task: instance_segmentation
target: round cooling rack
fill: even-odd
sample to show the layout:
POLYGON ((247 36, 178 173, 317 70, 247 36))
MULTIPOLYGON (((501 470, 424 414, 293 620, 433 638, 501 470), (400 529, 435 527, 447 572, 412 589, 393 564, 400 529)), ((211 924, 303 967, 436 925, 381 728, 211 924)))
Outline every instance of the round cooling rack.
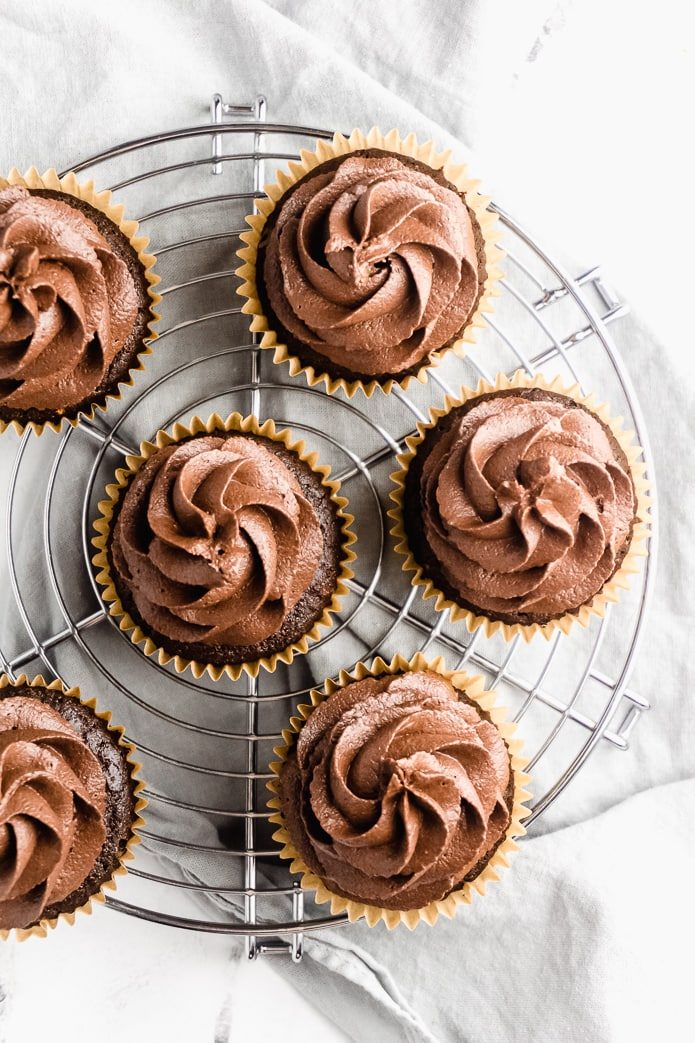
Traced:
POLYGON ((277 855, 267 809, 268 762, 291 712, 323 678, 377 654, 443 654, 449 666, 482 673, 518 721, 534 775, 531 825, 545 813, 587 761, 599 771, 602 759, 628 749, 628 735, 648 703, 627 684, 642 630, 654 572, 654 535, 650 556, 619 604, 584 630, 527 643, 473 634, 434 611, 411 586, 392 547, 386 514, 394 456, 427 410, 464 384, 520 368, 592 390, 635 429, 651 476, 648 439, 634 390, 607 328, 625 312, 596 268, 572 278, 500 207, 500 241, 507 253, 502 293, 487 326, 465 359, 447 358, 422 385, 371 398, 331 396, 287 375, 251 338, 234 289, 240 231, 264 180, 327 131, 267 123, 264 98, 247 105, 228 105, 216 94, 209 123, 127 142, 76 165, 77 175, 113 189, 129 215, 138 217, 157 257, 163 296, 159 339, 144 371, 107 412, 62 433, 22 437, 12 466, 5 469, 5 610, 0 665, 12 674, 57 676, 100 699, 138 747, 150 803, 138 858, 108 905, 124 913, 178 927, 246 936, 249 956, 280 952, 301 959, 303 932, 345 922, 304 894, 277 855), (197 680, 145 657, 108 615, 96 585, 91 542, 98 501, 122 459, 159 428, 200 415, 234 411, 273 418, 315 449, 343 484, 358 535, 355 577, 336 624, 291 666, 238 682, 197 680))

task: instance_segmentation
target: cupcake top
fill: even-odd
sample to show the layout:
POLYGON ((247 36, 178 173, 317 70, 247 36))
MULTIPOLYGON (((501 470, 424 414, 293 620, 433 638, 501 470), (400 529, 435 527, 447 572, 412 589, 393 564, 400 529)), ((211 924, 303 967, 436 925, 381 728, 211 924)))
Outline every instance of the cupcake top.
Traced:
POLYGON ((312 711, 280 771, 281 808, 292 841, 308 866, 335 892, 352 900, 403 911, 422 907, 449 894, 457 886, 479 874, 503 838, 512 818, 513 780, 507 746, 494 724, 444 677, 432 671, 422 670, 355 681, 336 691, 312 711))
POLYGON ((128 266, 81 209, 58 198, 36 194, 21 186, 0 189, 0 407, 15 410, 61 410, 81 402, 98 388, 131 333, 140 305, 140 295, 128 266))
POLYGON ((627 461, 614 436, 597 416, 565 396, 538 389, 487 394, 453 411, 425 436, 430 449, 422 463, 420 483, 423 537, 457 599, 499 619, 543 622, 577 608, 592 598, 615 572, 629 545, 637 500, 627 461))
POLYGON ((318 513, 303 492, 297 476, 276 451, 267 443, 244 434, 199 436, 159 449, 139 470, 126 490, 113 532, 111 556, 119 587, 127 590, 144 625, 172 641, 207 646, 251 646, 280 631, 290 612, 311 586, 324 553, 324 539, 318 513))
POLYGON ((42 687, 6 688, 0 697, 0 929, 30 927, 44 917, 72 910, 83 904, 115 867, 133 817, 129 772, 116 740, 109 737, 106 725, 78 700, 42 687))
POLYGON ((338 366, 365 375, 401 373, 457 337, 477 303, 480 287, 474 223, 462 197, 434 170, 392 154, 372 150, 318 166, 279 202, 277 216, 272 215, 262 266, 264 285, 270 308, 289 335, 338 366))

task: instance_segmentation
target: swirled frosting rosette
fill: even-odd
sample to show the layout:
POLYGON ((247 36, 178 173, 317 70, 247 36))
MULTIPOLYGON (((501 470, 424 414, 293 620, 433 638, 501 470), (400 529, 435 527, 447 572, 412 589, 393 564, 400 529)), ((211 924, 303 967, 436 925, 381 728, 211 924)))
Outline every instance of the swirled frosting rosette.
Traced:
POLYGON ((293 442, 287 430, 277 431, 271 419, 260 425, 255 417, 232 414, 225 420, 215 414, 205 422, 194 416, 188 426, 175 425, 171 434, 160 430, 152 441, 142 443, 139 456, 127 458, 128 469, 119 469, 95 520, 98 578, 111 613, 147 655, 156 654, 162 664, 172 661, 179 672, 189 668, 197 678, 205 671, 214 679, 257 674, 306 651, 339 609, 354 558, 351 518, 328 467, 320 465, 316 453, 308 453, 303 442, 293 442))
POLYGON ((405 556, 404 570, 413 573, 413 584, 423 587, 425 598, 434 597, 436 610, 450 609, 452 620, 464 620, 470 631, 483 625, 489 635, 498 632, 509 638, 520 633, 527 639, 539 632, 549 638, 556 627, 566 633, 575 621, 585 626, 593 615, 604 615, 606 604, 615 600, 646 552, 650 501, 640 449, 604 406, 555 380, 550 384, 540 377, 526 378, 520 371, 510 379, 500 375, 493 386, 482 380, 475 391, 463 389, 459 398, 447 398, 444 409, 431 411, 429 424, 419 424, 417 435, 407 440, 407 452, 397 457, 402 469, 393 474, 392 511, 397 551, 405 556))
POLYGON ((136 831, 144 823, 140 815, 147 802, 139 795, 145 785, 137 778, 139 767, 134 758, 135 748, 123 738, 123 730, 110 724, 110 714, 98 711, 94 700, 82 700, 78 688, 66 689, 59 680, 48 684, 39 676, 30 681, 24 674, 13 682, 5 675, 0 676, 0 937, 14 932, 20 940, 33 935, 43 936, 62 919, 74 924, 76 912, 91 912, 92 901, 103 901, 105 891, 115 889, 115 879, 124 873, 139 838, 136 831))
POLYGON ((477 893, 482 895, 516 846, 513 838, 522 835, 527 783, 520 741, 481 678, 447 670, 440 658, 429 662, 419 653, 409 662, 398 655, 389 665, 379 658, 369 667, 361 663, 311 695, 311 705, 301 705, 283 735, 286 744, 275 751, 281 759, 271 764, 272 820, 281 827, 274 836, 282 845, 281 856, 292 860, 291 871, 302 873, 302 886, 313 891, 318 902, 330 901, 332 914, 346 912, 352 921, 364 915, 370 927, 381 920, 390 928, 401 922, 412 928, 422 920, 432 924, 440 913, 450 916, 477 893))
POLYGON ((497 217, 488 209, 489 199, 478 192, 465 167, 452 164, 449 153, 438 153, 430 142, 419 145, 412 134, 403 139, 395 130, 384 135, 374 127, 368 134, 355 130, 348 139, 337 133, 331 142, 319 141, 314 152, 302 150, 299 161, 289 163, 289 174, 278 172, 276 182, 265 187, 266 197, 257 202, 257 213, 246 219, 252 230, 243 234, 239 294, 246 299, 242 311, 252 316, 251 331, 262 333, 261 346, 273 349, 275 363, 288 362, 291 375, 304 374, 310 386, 323 382, 331 394, 341 387, 349 397, 361 387, 368 397, 379 387, 388 393, 396 382, 405 388, 414 377, 424 383, 427 370, 449 349, 461 354, 492 305, 502 252, 493 242, 497 217))
POLYGON ((41 175, 34 167, 22 174, 14 168, 5 179, 0 177, 0 433, 12 425, 20 434, 27 426, 40 434, 47 425, 57 431, 64 421, 74 426, 81 414, 91 418, 96 409, 106 410, 108 398, 120 398, 120 387, 132 384, 134 372, 143 368, 143 358, 149 354, 160 296, 154 289, 160 280, 154 271, 155 257, 147 252, 148 239, 139 233, 138 222, 125 218, 123 205, 113 203, 111 192, 97 192, 92 181, 80 183, 73 173, 60 178, 52 168, 41 175))

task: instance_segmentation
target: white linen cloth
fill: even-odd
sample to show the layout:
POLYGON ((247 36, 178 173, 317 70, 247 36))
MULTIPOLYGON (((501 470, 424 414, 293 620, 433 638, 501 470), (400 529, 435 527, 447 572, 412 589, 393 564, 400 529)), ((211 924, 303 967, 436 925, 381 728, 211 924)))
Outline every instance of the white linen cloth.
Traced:
MULTIPOLYGON (((111 144, 160 129, 203 121, 213 90, 234 101, 267 94, 272 120, 345 128, 376 123, 433 136, 468 157, 496 196, 575 270, 596 259, 630 261, 629 253, 644 253, 644 263, 627 263, 625 279, 631 295, 665 340, 659 346, 645 323, 631 317, 613 328, 643 404, 660 480, 661 548, 656 597, 632 685, 654 702, 654 710, 638 724, 627 756, 603 750, 545 818, 503 883, 453 922, 394 935, 357 926, 306 939, 304 964, 275 967, 354 1039, 544 1041, 684 1039, 691 1035, 678 941, 695 927, 691 883, 695 859, 690 835, 695 799, 694 715, 687 650, 694 620, 691 538, 695 495, 687 461, 692 458, 693 380, 675 337, 686 313, 684 265, 677 264, 678 242, 689 237, 659 226, 658 206, 645 206, 642 143, 627 137, 622 150, 633 156, 636 178, 619 180, 598 153, 611 145, 600 119, 569 126, 572 55, 590 43, 596 69, 611 58, 606 40, 616 42, 619 15, 591 1, 579 16, 569 3, 535 0, 532 4, 420 2, 352 3, 163 2, 104 5, 27 0, 21 7, 0 8, 0 168, 70 164, 111 144), (636 243, 634 252, 614 245, 627 239, 636 243)), ((69 939, 44 943, 40 953, 3 951, 5 990, 20 995, 33 961, 45 971, 74 943, 69 939)), ((212 973, 196 989, 215 1010, 197 1023, 214 1027, 216 1041, 234 1037, 234 982, 228 999, 222 975, 212 973)), ((621 116, 630 131, 655 103, 624 55, 621 116)), ((666 106, 649 124, 652 144, 664 143, 678 128, 666 106)), ((658 54, 659 38, 630 6, 633 31, 658 54)), ((181 966, 166 965, 170 980, 186 981, 185 948, 177 936, 162 943, 181 954, 181 966)), ((667 176, 674 192, 687 187, 685 169, 671 161, 667 176)), ((104 984, 97 952, 94 967, 80 970, 96 990, 104 984)), ((0 445, 4 479, 16 442, 8 434, 0 445)), ((195 954, 237 950, 197 937, 195 954)), ((581 81, 592 105, 603 99, 592 79, 581 81)), ((670 67, 670 87, 677 97, 682 68, 670 67)), ((205 864, 186 864, 186 871, 205 880, 205 864)), ((9 612, 2 624, 3 641, 15 623, 9 612)), ((53 1031, 71 1029, 68 1009, 53 1031)), ((11 604, 6 585, 0 587, 3 609, 11 604)))

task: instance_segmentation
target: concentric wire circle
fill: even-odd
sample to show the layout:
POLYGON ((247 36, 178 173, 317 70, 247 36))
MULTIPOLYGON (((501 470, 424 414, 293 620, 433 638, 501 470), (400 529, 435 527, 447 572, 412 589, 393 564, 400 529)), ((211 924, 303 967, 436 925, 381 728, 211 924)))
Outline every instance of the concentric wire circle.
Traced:
POLYGON ((623 312, 595 270, 573 280, 510 216, 499 209, 508 258, 502 298, 484 336, 465 360, 450 359, 432 373, 428 385, 371 399, 331 396, 288 377, 250 338, 234 294, 235 253, 244 218, 272 165, 280 165, 325 131, 262 122, 264 102, 257 102, 249 121, 191 127, 130 141, 79 163, 74 171, 113 188, 150 236, 164 282, 163 323, 146 372, 106 415, 55 437, 23 436, 9 477, 5 518, 6 570, 19 624, 0 650, 0 665, 12 673, 41 670, 96 693, 122 723, 143 757, 151 804, 141 855, 110 905, 124 913, 175 926, 247 936, 250 955, 277 948, 301 958, 303 932, 343 922, 303 895, 275 852, 264 787, 274 744, 294 707, 325 677, 381 652, 444 654, 449 665, 481 673, 511 706, 530 751, 535 781, 532 821, 547 810, 598 747, 627 749, 629 731, 646 704, 627 684, 642 630, 654 572, 654 548, 629 597, 583 634, 531 646, 473 635, 433 611, 409 584, 392 549, 385 516, 393 459, 418 420, 462 384, 518 368, 579 383, 587 391, 600 375, 599 393, 631 420, 651 471, 647 436, 632 385, 606 326, 623 312), (108 614, 95 580, 91 542, 97 502, 124 456, 161 427, 234 408, 289 427, 333 467, 356 518, 358 560, 348 599, 334 626, 290 667, 235 683, 192 678, 143 655, 108 614), (26 535, 27 504, 42 503, 40 533, 26 535))

